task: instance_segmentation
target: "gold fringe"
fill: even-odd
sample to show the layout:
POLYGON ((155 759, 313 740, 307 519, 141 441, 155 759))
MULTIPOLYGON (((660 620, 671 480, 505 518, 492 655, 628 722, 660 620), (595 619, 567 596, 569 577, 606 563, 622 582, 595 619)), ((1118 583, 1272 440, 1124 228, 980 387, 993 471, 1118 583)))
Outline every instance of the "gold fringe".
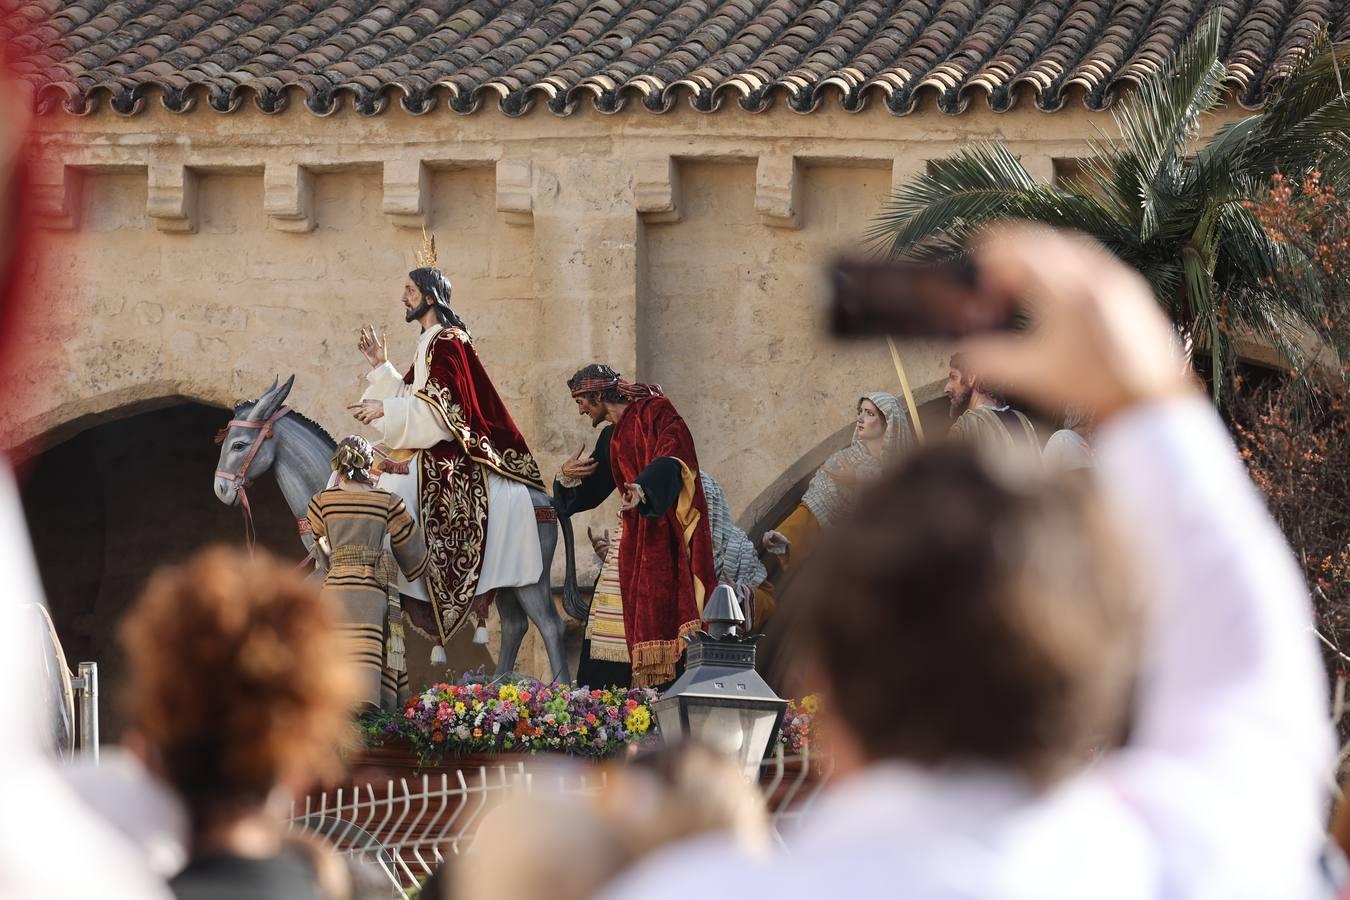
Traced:
POLYGON ((640 688, 649 688, 673 680, 675 676, 675 670, 681 650, 681 641, 650 641, 634 645, 631 649, 634 685, 640 688))
POLYGON ((634 685, 641 688, 648 688, 668 682, 675 678, 677 664, 684 651, 685 644, 683 637, 702 629, 702 622, 698 620, 683 623, 678 630, 679 639, 672 641, 649 641, 634 645, 631 649, 634 685))
POLYGON ((411 618, 407 611, 404 611, 401 620, 405 628, 410 630, 424 638, 434 645, 439 644, 441 640, 438 636, 417 625, 411 618))

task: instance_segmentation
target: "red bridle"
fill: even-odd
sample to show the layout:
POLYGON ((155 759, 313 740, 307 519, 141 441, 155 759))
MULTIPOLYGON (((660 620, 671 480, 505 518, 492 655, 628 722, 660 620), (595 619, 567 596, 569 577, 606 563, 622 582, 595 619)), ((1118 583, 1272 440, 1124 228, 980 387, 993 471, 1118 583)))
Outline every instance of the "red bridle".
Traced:
POLYGON ((260 435, 254 440, 236 473, 217 469, 214 476, 234 482, 240 500, 245 526, 246 543, 251 553, 256 544, 256 533, 246 488, 252 482, 246 475, 261 446, 274 435, 274 425, 291 411, 290 406, 283 406, 264 421, 256 421, 233 419, 217 434, 215 442, 218 446, 223 443, 230 428, 235 427, 260 430, 260 435))

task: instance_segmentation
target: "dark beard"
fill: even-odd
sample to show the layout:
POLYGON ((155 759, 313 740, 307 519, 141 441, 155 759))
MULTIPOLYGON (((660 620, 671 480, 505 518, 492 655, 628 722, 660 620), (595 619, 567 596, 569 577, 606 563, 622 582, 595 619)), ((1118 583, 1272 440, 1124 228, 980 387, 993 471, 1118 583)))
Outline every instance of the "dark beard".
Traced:
POLYGON ((405 317, 405 321, 409 323, 414 322, 426 313, 432 306, 431 302, 424 298, 419 306, 406 312, 405 317))
POLYGON ((974 388, 971 386, 966 388, 960 393, 952 397, 950 403, 950 415, 952 419, 957 419, 969 408, 970 402, 973 395, 974 388))

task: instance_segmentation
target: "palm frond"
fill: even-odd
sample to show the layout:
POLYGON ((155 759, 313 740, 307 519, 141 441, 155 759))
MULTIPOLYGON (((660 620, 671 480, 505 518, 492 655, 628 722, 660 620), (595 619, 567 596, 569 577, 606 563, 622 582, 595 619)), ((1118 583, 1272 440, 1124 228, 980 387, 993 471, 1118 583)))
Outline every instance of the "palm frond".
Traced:
POLYGON ((1008 149, 995 143, 979 143, 966 148, 953 157, 931 163, 930 168, 896 191, 885 205, 867 236, 869 240, 889 244, 891 253, 904 255, 910 247, 922 244, 951 229, 955 222, 985 223, 1006 214, 1005 210, 1020 194, 1035 187, 1036 181, 1008 149))
POLYGON ((1350 44, 1332 42, 1324 30, 1316 34, 1310 44, 1300 53, 1294 66, 1271 97, 1267 99, 1261 118, 1264 136, 1276 137, 1305 119, 1315 111, 1336 99, 1345 97, 1345 79, 1342 75, 1350 58, 1350 44))
POLYGON ((1350 61, 1350 42, 1334 44, 1322 33, 1301 56, 1302 61, 1269 100, 1246 144, 1240 165, 1245 173, 1257 177, 1267 177, 1278 169, 1297 172, 1329 160, 1329 176, 1343 184, 1350 184, 1350 99, 1342 72, 1350 61))
POLYGON ((1184 174, 1184 155, 1189 144, 1198 132, 1201 116, 1214 110, 1221 103, 1224 69, 1219 57, 1222 20, 1217 10, 1210 13, 1191 35, 1177 54, 1172 73, 1163 68, 1156 72, 1127 97, 1114 116, 1122 135, 1122 141, 1131 151, 1122 157, 1133 171, 1142 212, 1140 237, 1146 240, 1158 231, 1160 219, 1166 215, 1168 200, 1183 187, 1180 182, 1184 174))

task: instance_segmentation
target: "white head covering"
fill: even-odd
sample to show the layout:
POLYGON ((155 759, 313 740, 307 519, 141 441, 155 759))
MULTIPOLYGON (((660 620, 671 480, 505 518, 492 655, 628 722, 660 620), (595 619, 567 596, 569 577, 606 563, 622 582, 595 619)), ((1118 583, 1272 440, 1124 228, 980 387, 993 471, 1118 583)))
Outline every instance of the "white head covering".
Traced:
POLYGON ((882 391, 863 394, 859 401, 870 400, 878 409, 886 421, 880 460, 872 456, 863 444, 856 430, 851 445, 830 456, 823 467, 817 471, 809 483, 802 500, 822 526, 832 524, 850 505, 854 497, 826 473, 825 469, 845 467, 852 470, 860 483, 877 477, 884 465, 893 462, 914 442, 914 431, 901 403, 894 395, 882 391))

